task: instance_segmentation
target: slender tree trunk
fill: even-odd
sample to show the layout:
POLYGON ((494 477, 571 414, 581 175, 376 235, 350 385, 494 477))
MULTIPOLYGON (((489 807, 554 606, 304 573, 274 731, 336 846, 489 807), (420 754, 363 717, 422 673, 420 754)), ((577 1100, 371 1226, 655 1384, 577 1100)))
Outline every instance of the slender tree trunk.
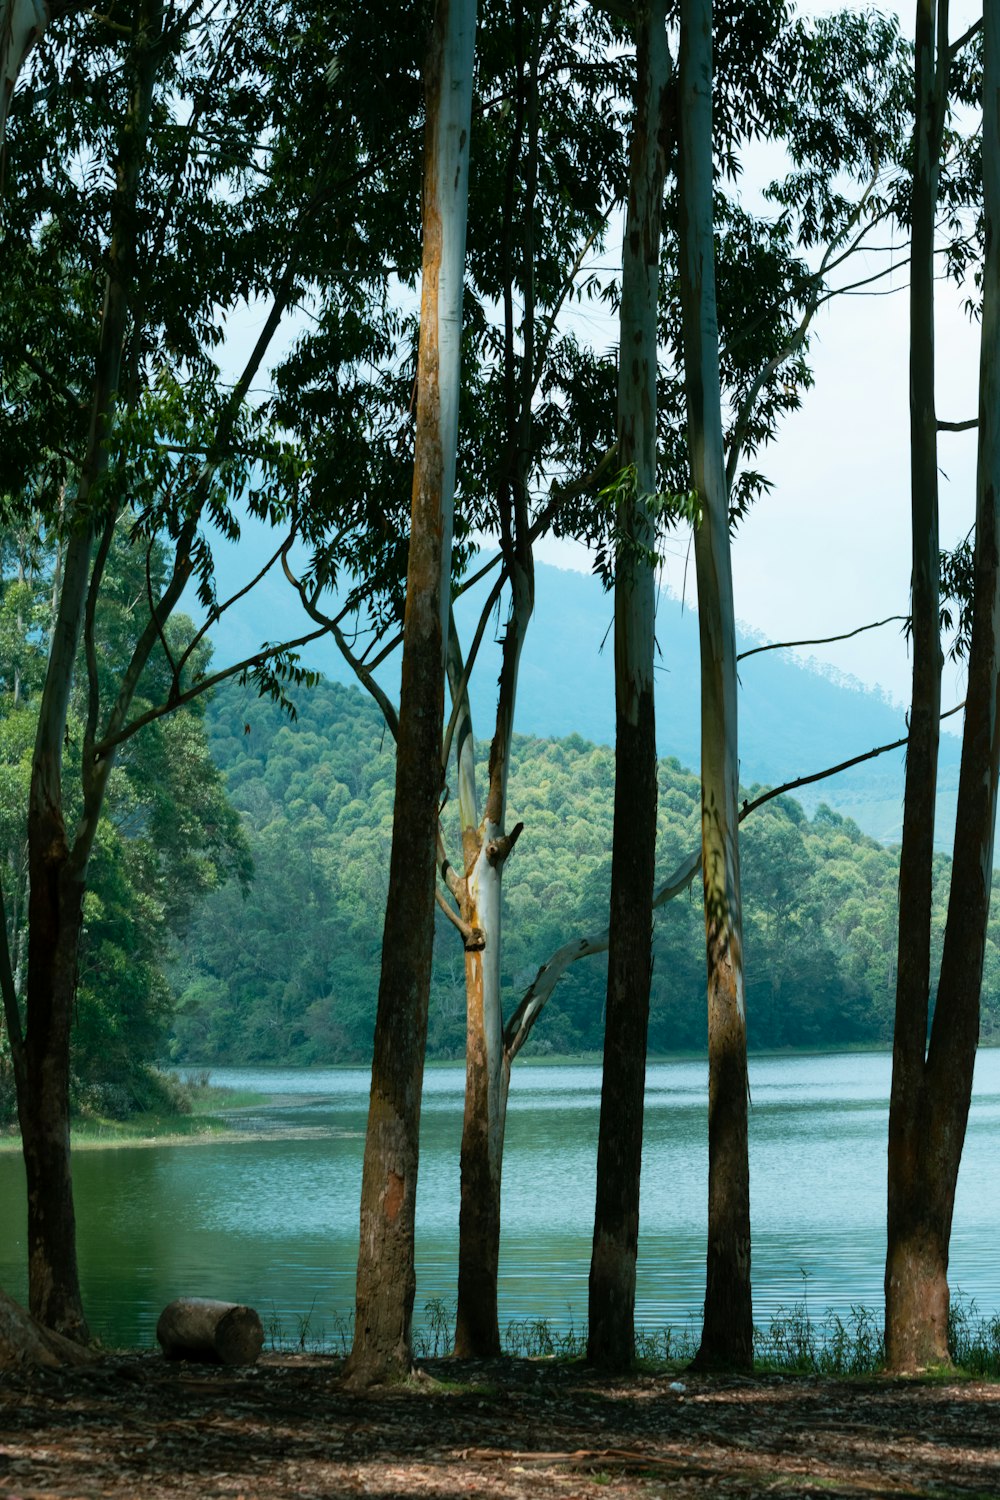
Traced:
POLYGON ((630 151, 630 182, 624 246, 618 396, 619 453, 626 477, 616 519, 619 530, 615 584, 616 773, 609 932, 609 958, 594 1235, 589 1284, 588 1361, 607 1369, 627 1369, 634 1360, 634 1312, 645 1069, 650 985, 657 790, 653 678, 656 529, 650 502, 656 490, 657 315, 661 213, 666 164, 667 93, 670 70, 665 0, 650 0, 638 10, 635 103, 630 151))
MULTIPOLYGON (((978 1033, 983 962, 991 889, 1000 738, 998 711, 1000 619, 1000 305, 1000 19, 994 6, 984 7, 983 147, 986 248, 981 350, 978 469, 972 634, 952 873, 943 955, 929 1048, 924 1062, 922 1038, 908 1034, 897 1012, 897 1034, 910 1049, 897 1044, 890 1129, 886 1339, 888 1368, 898 1372, 948 1363, 947 1327, 949 1307, 947 1272, 955 1192, 970 1103, 978 1033), (898 1088, 895 1075, 899 1054, 910 1068, 898 1088)), ((918 80, 921 54, 934 46, 926 18, 918 38, 918 80)), ((947 56, 946 15, 939 12, 938 57, 947 56)), ((939 61, 937 109, 943 119, 945 64, 939 61)))
POLYGON ((74 672, 87 610, 95 517, 108 464, 108 443, 126 333, 128 297, 134 279, 137 232, 135 205, 157 69, 163 14, 161 0, 148 0, 135 20, 131 99, 123 127, 114 198, 110 265, 95 376, 90 433, 63 561, 63 574, 39 709, 28 807, 29 933, 23 1067, 18 1069, 18 1108, 27 1181, 30 1310, 39 1321, 73 1338, 87 1339, 76 1260, 69 1131, 69 1050, 87 865, 99 811, 85 792, 85 814, 71 848, 65 824, 62 783, 62 755, 74 672))
POLYGON ((466 944, 467 1006, 466 1093, 461 1154, 461 1196, 455 1353, 462 1357, 493 1357, 499 1354, 498 1283, 501 1218, 501 1176, 511 1061, 505 1049, 501 998, 502 884, 506 861, 523 828, 520 823, 506 833, 507 789, 520 661, 535 602, 528 485, 535 372, 534 222, 538 152, 538 67, 542 16, 527 6, 514 12, 517 82, 514 120, 506 181, 502 252, 504 280, 504 395, 507 453, 498 493, 502 551, 510 580, 511 600, 504 641, 483 823, 473 828, 462 813, 466 864, 466 920, 481 939, 481 947, 466 944), (521 252, 522 348, 519 370, 514 351, 515 245, 521 252), (523 203, 521 222, 514 217, 519 192, 523 203))
POLYGON ((738 839, 737 667, 729 533, 728 491, 723 447, 713 246, 712 87, 712 0, 682 0, 680 54, 680 273, 689 441, 693 481, 703 512, 695 537, 701 653, 702 723, 702 842, 708 984, 709 1111, 708 1247, 705 1316, 696 1366, 748 1369, 752 1366, 747 1065, 738 839))
POLYGON ((438 0, 427 67, 427 125, 423 214, 424 249, 415 460, 402 671, 393 834, 362 1188, 355 1335, 347 1373, 359 1385, 406 1374, 412 1365, 411 1328, 415 1290, 414 1233, 420 1108, 431 964, 442 733, 443 693, 449 598, 451 536, 458 415, 459 366, 475 16, 475 0, 438 0))
POLYGON ((469 879, 468 916, 483 935, 483 946, 466 945, 467 1040, 465 1108, 461 1149, 461 1187, 455 1352, 458 1357, 493 1358, 501 1353, 497 1301, 500 1230, 501 1173, 509 1073, 504 1064, 499 964, 501 929, 501 897, 502 867, 490 862, 484 845, 469 879))
MULTIPOLYGON (((461 1195, 455 1353, 461 1357, 494 1357, 500 1353, 497 1295, 500 1235, 501 1179, 510 1065, 505 1045, 501 998, 502 883, 506 861, 523 827, 519 825, 505 833, 507 782, 520 656, 533 609, 533 570, 529 551, 526 559, 517 559, 512 569, 512 596, 499 689, 497 719, 490 760, 490 785, 482 824, 472 828, 463 807, 463 829, 467 870, 463 916, 475 936, 466 945, 467 1037, 466 1049, 466 1089, 461 1156, 461 1195)), ((519 500, 518 509, 524 511, 521 535, 526 535, 527 511, 519 500)))
MULTIPOLYGON (((887 1254, 885 1278, 887 1363, 891 1369, 908 1369, 947 1361, 947 1235, 939 1212, 929 1217, 925 1149, 929 1121, 925 1056, 931 980, 931 912, 942 655, 939 632, 939 558, 934 336, 934 229, 946 75, 935 64, 935 0, 918 0, 916 15, 915 78, 916 91, 910 297, 911 520, 912 524, 911 600, 913 675, 899 887, 899 936, 893 1062, 888 1141, 887 1254)), ((937 49, 942 57, 947 50, 946 7, 942 5, 937 49)))

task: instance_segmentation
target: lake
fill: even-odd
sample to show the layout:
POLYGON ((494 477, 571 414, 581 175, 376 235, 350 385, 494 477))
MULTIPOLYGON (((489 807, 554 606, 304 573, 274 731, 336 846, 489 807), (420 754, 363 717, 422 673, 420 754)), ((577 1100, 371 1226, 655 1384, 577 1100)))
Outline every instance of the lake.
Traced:
MULTIPOLYGON (((215 1069, 211 1082, 269 1094, 269 1106, 244 1115, 245 1140, 79 1151, 74 1164, 82 1280, 91 1330, 108 1344, 150 1344, 161 1307, 178 1295, 204 1295, 249 1303, 289 1338, 308 1320, 310 1337, 331 1337, 353 1308, 359 1192, 369 1078, 368 1069, 308 1071, 215 1069)), ((751 1175, 755 1322, 805 1298, 813 1316, 862 1304, 881 1308, 885 1240, 885 1146, 890 1059, 885 1053, 751 1059, 751 1175)), ((593 1065, 514 1065, 505 1159, 500 1289, 501 1327, 511 1320, 544 1318, 560 1329, 585 1323, 601 1072, 593 1065)), ((707 1064, 695 1061, 649 1065, 637 1302, 639 1327, 689 1329, 698 1321, 704 1292, 707 1064)), ((417 1323, 432 1298, 454 1305, 464 1070, 450 1066, 429 1068, 425 1079, 418 1209, 417 1323)), ((996 1146, 1000 1107, 1000 1049, 982 1050, 955 1216, 951 1281, 986 1312, 1000 1310, 996 1146)), ((17 1153, 0 1155, 0 1206, 9 1229, 0 1257, 0 1285, 21 1299, 25 1296, 23 1176, 17 1153)))

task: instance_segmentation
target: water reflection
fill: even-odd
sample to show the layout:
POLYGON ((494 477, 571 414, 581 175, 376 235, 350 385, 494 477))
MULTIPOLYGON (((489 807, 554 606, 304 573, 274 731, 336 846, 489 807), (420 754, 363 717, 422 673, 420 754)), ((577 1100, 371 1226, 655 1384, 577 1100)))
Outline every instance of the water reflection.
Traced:
MULTIPOLYGON (((75 1157, 81 1269, 91 1327, 107 1342, 150 1343, 161 1306, 185 1292, 248 1301, 293 1335, 302 1320, 329 1334, 352 1307, 361 1165, 369 1076, 365 1068, 321 1071, 215 1070, 212 1081, 270 1094, 272 1105, 246 1115, 247 1137, 235 1143, 85 1151, 75 1157)), ((885 1136, 890 1059, 885 1054, 752 1059, 751 1154, 756 1319, 806 1296, 812 1312, 880 1304, 884 1248, 885 1136)), ((514 1069, 505 1168, 500 1296, 502 1321, 543 1316, 562 1328, 585 1321, 600 1091, 599 1068, 524 1066, 514 1069)), ((654 1064, 649 1068, 637 1316, 646 1327, 684 1326, 698 1317, 704 1286, 707 1073, 703 1063, 654 1064)), ((458 1158, 464 1079, 461 1067, 434 1068, 426 1073, 418 1213, 418 1315, 431 1297, 453 1302, 459 1193, 458 1158)), ((953 1282, 988 1311, 1000 1306, 1000 1283, 994 1246, 997 1199, 992 1146, 1000 1110, 1000 1051, 981 1053, 952 1241, 953 1282)), ((11 1232, 0 1253, 0 1282, 16 1296, 25 1295, 23 1177, 16 1154, 0 1156, 0 1200, 11 1232)))

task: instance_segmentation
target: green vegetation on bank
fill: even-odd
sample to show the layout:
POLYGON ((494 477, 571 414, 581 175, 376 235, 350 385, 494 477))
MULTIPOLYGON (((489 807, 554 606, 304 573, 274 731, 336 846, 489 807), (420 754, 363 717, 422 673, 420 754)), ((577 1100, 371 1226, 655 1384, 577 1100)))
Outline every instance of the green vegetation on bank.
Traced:
MULTIPOLYGON (((871 1376, 883 1369, 885 1354, 882 1312, 859 1304, 845 1317, 831 1310, 817 1317, 805 1299, 780 1309, 754 1328, 754 1366, 757 1373, 830 1377, 871 1376)), ((975 1301, 957 1293, 953 1298, 949 1316, 948 1346, 953 1365, 947 1377, 1000 1378, 1000 1315, 984 1316, 975 1301)), ((502 1330, 503 1351, 506 1356, 535 1359, 576 1360, 586 1356, 587 1325, 563 1327, 544 1317, 509 1320, 502 1330)), ((330 1325, 303 1316, 292 1331, 273 1315, 266 1328, 271 1349, 348 1355, 353 1337, 353 1315, 335 1316, 330 1325)), ((683 1326, 664 1325, 636 1329, 636 1358, 642 1367, 677 1371, 680 1376, 697 1351, 699 1328, 693 1323, 683 1326)), ((416 1319, 413 1338, 414 1354, 423 1359, 446 1358, 452 1351, 456 1309, 442 1298, 432 1298, 424 1304, 422 1316, 416 1319)))
MULTIPOLYGON (((235 685, 217 695, 205 719, 211 754, 241 815, 257 872, 246 896, 233 884, 210 893, 196 914, 172 975, 178 1001, 171 1052, 179 1061, 316 1065, 368 1060, 375 1009, 393 800, 393 748, 376 709, 362 693, 325 681, 299 699, 296 723, 235 685)), ((788 797, 753 812, 742 828, 750 1041, 758 1049, 884 1045, 890 1041, 895 978, 897 855, 822 805, 811 819, 788 797)), ((526 824, 505 880, 503 975, 508 1010, 556 947, 606 925, 613 793, 613 752, 574 736, 560 740, 517 737, 511 779, 512 817, 526 824)), ((649 1049, 656 1054, 701 1050, 705 1033, 702 921, 698 887, 664 907, 656 919, 649 1049)), ((554 994, 530 1044, 537 1055, 601 1053, 605 974, 601 957, 575 964, 554 994)), ((464 1050, 464 955, 458 934, 442 919, 437 934, 429 1035, 430 1056, 454 1059, 464 1050)), ((696 845, 700 793, 697 778, 671 759, 661 764, 657 867, 664 877, 696 845)), ((987 944, 983 1040, 1000 1038, 1000 930, 993 922, 987 944)), ((940 935, 947 859, 941 855, 936 927, 940 935)), ((453 859, 459 842, 452 826, 447 834, 453 859)))

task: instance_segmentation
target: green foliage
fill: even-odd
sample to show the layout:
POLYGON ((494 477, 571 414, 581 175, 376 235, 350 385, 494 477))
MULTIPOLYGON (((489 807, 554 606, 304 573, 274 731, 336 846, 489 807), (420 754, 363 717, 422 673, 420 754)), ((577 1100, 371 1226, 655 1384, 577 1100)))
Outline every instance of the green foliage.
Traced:
MULTIPOLYGON (((119 1118, 136 1110, 170 1109, 177 1105, 164 1081, 149 1065, 163 1050, 173 1011, 173 997, 164 972, 173 944, 183 934, 200 899, 232 878, 245 885, 251 873, 250 851, 237 813, 227 800, 222 779, 208 753, 201 700, 151 724, 125 744, 115 764, 89 864, 72 1045, 74 1107, 84 1112, 119 1118)), ((46 628, 51 617, 52 572, 37 558, 26 560, 22 546, 14 577, 0 579, 0 618, 17 648, 11 655, 17 667, 0 681, 0 868, 15 984, 21 999, 25 983, 27 873, 24 830, 46 628)), ((161 548, 142 558, 122 538, 111 551, 96 632, 98 676, 113 682, 143 625, 143 575, 147 565, 154 579, 164 568, 161 548)), ((78 689, 68 727, 64 776, 69 827, 78 818, 83 695, 78 689)), ((139 711, 162 693, 169 668, 163 655, 153 659, 138 688, 139 711)), ((0 1114, 13 1118, 13 1093, 4 1063, 0 1068, 0 1114)), ((6 537, 8 559, 18 555, 18 537, 6 537)), ((190 635, 191 623, 179 617, 170 629, 190 635)))
MULTIPOLYGON (((393 749, 376 709, 358 691, 322 681, 301 703, 296 724, 234 685, 219 693, 207 712, 210 744, 252 848, 258 876, 245 898, 233 884, 210 894, 194 923, 172 976, 179 1000, 171 1051, 182 1061, 321 1063, 367 1060, 374 1021, 393 802, 393 749)), ((749 1038, 756 1049, 886 1044, 890 1039, 895 979, 897 856, 823 805, 811 819, 788 797, 758 809, 742 826, 749 1038)), ((602 930, 607 920, 614 771, 613 752, 575 736, 562 740, 515 737, 510 789, 511 819, 526 823, 504 883, 503 996, 508 1015, 544 960, 567 939, 602 930)), ((705 1038, 703 927, 698 884, 657 914, 649 1045, 654 1053, 702 1049, 705 1038)), ((540 1055, 598 1052, 603 1042, 604 962, 592 957, 571 967, 538 1023, 529 1047, 540 1055)), ((436 938, 429 1034, 431 1056, 461 1057, 465 1038, 464 953, 454 929, 442 919, 436 938)), ((697 778, 671 758, 661 764, 658 818, 658 870, 666 877, 698 842, 700 790, 697 778)), ((983 1031, 986 1039, 1000 1035, 1000 928, 992 923, 987 947, 983 1031)), ((948 861, 940 859, 934 930, 940 943, 948 861)), ((457 828, 447 825, 449 846, 457 848, 457 828)))

